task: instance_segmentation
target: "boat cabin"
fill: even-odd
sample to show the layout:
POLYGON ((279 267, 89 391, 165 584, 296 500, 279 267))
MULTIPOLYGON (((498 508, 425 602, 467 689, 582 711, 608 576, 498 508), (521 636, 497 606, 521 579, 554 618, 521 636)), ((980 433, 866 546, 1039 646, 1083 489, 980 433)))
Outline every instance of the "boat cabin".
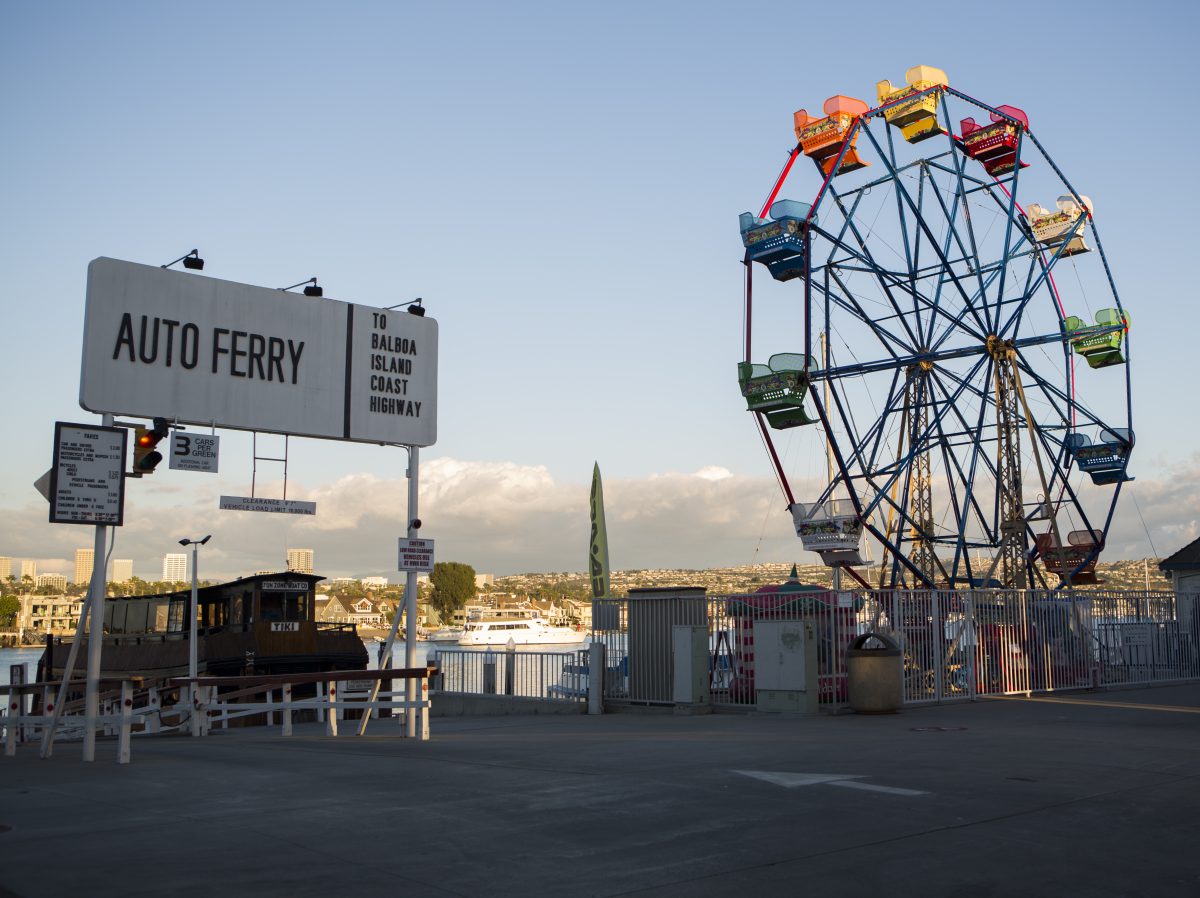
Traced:
MULTIPOLYGON (((1001 104, 996 111, 989 113, 991 121, 990 125, 978 125, 972 117, 961 120, 960 125, 962 133, 962 149, 970 157, 982 163, 989 175, 998 176, 1009 173, 1016 168, 1016 157, 1022 131, 1028 128, 1028 119, 1025 113, 1016 107, 1001 104)), ((1020 167, 1027 167, 1027 163, 1022 162, 1020 167)))
POLYGON ((886 122, 900 129, 905 140, 912 144, 946 133, 937 120, 938 103, 942 95, 941 87, 948 86, 947 73, 934 67, 919 65, 908 69, 905 75, 906 85, 897 87, 887 80, 876 82, 878 104, 885 107, 883 114, 886 122))
POLYGON ((1101 428, 1096 442, 1083 433, 1075 432, 1068 435, 1065 442, 1067 451, 1081 469, 1090 475, 1093 483, 1103 485, 1123 482, 1135 479, 1127 475, 1127 463, 1136 439, 1133 432, 1126 428, 1101 428))
POLYGON ((862 519, 858 515, 853 503, 848 498, 817 503, 795 503, 790 508, 797 534, 806 550, 817 552, 828 567, 864 564, 859 551, 861 537, 864 528, 862 519))
POLYGON ((768 365, 744 362, 738 364, 739 384, 749 410, 763 413, 772 428, 780 430, 815 423, 805 413, 803 402, 809 383, 805 362, 806 356, 800 353, 778 353, 771 356, 768 365))
MULTIPOLYGON (((365 669, 368 655, 353 625, 315 622, 315 584, 325 578, 314 575, 285 572, 243 578, 226 583, 201 587, 197 590, 198 658, 202 674, 229 675, 365 669)), ((101 665, 105 676, 138 675, 154 678, 188 674, 191 594, 186 590, 150 596, 108 597, 105 603, 104 642, 101 665)), ((67 647, 51 645, 44 660, 47 673, 56 670, 67 657, 67 647)))
POLYGON ((758 217, 749 212, 742 213, 739 218, 742 239, 747 251, 747 259, 764 264, 776 280, 783 281, 805 276, 808 223, 816 224, 816 216, 811 216, 812 206, 808 203, 785 199, 773 203, 769 210, 769 219, 758 217))
POLYGON ((824 118, 809 116, 804 108, 794 113, 794 125, 796 136, 804 153, 818 163, 825 175, 829 176, 848 135, 850 141, 834 175, 839 175, 865 167, 869 164, 857 155, 855 147, 857 132, 851 133, 860 116, 868 111, 867 104, 861 100, 836 94, 823 103, 824 118))
POLYGON ((1095 314, 1096 325, 1088 325, 1078 316, 1068 316, 1064 321, 1064 328, 1076 353, 1083 356, 1087 360, 1090 367, 1096 369, 1125 363, 1125 358, 1121 351, 1123 338, 1129 327, 1129 312, 1122 310, 1109 308, 1100 310, 1095 314))

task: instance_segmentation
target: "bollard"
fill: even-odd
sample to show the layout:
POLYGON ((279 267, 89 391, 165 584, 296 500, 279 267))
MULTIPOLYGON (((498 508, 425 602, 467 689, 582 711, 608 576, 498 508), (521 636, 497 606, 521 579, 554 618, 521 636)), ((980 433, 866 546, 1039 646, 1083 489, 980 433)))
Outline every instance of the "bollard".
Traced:
POLYGON ((23 702, 23 694, 15 687, 10 684, 8 707, 8 714, 5 739, 5 756, 14 756, 16 752, 17 730, 18 726, 17 722, 20 706, 23 702))
POLYGON ((603 714, 603 689, 606 677, 606 671, 605 644, 593 641, 589 646, 588 675, 588 715, 603 714))
POLYGON ((326 716, 326 734, 329 736, 337 736, 338 732, 338 713, 335 706, 337 701, 337 685, 336 681, 330 681, 327 686, 328 704, 328 708, 326 716))
POLYGON ((515 694, 516 645, 514 639, 510 637, 507 643, 506 648, 505 685, 505 694, 510 696, 515 694))
POLYGON ((193 680, 189 685, 189 696, 191 705, 190 724, 190 735, 198 738, 201 734, 200 701, 200 691, 198 686, 193 680))
POLYGON ((428 707, 429 695, 429 689, 428 678, 424 677, 421 680, 421 692, 422 706, 420 710, 419 727, 419 739, 422 741, 428 741, 429 737, 429 728, 430 708, 428 707))
POLYGON ((292 687, 290 683, 284 685, 282 689, 282 702, 283 706, 282 715, 282 736, 292 736, 292 712, 291 708, 292 698, 292 687))
MULTIPOLYGON (((10 686, 23 686, 27 684, 27 664, 23 663, 10 664, 10 686)), ((25 691, 22 690, 16 693, 16 712, 12 710, 14 694, 10 691, 10 715, 17 717, 25 717, 28 713, 28 704, 25 691)), ((19 724, 11 724, 17 728, 16 738, 20 743, 24 743, 32 737, 26 724, 23 722, 19 724)))
POLYGON ((483 668, 483 693, 488 694, 497 694, 496 655, 490 648, 484 655, 483 668))
POLYGON ((128 764, 130 760, 131 729, 133 704, 133 686, 131 681, 122 681, 120 695, 120 720, 117 764, 128 764))
POLYGON ((147 712, 144 718, 144 732, 152 734, 156 734, 160 731, 161 723, 161 709, 159 693, 157 687, 151 687, 148 692, 147 705, 147 712))

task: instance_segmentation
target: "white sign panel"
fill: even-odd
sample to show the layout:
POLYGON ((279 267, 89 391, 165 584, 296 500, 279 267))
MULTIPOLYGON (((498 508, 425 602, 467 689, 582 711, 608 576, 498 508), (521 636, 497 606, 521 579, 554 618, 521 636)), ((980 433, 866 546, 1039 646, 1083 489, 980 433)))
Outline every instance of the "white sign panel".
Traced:
POLYGON ((187 433, 174 431, 171 438, 170 457, 170 469, 218 473, 219 445, 219 436, 211 434, 187 433))
POLYGON ((223 496, 220 499, 219 509, 226 510, 268 512, 289 514, 316 515, 316 503, 312 502, 251 497, 223 496))
POLYGON ((80 392, 80 406, 92 411, 147 417, 161 416, 184 423, 354 441, 426 446, 436 443, 437 321, 428 318, 100 257, 89 265, 80 392))
POLYGON ((304 591, 310 589, 310 583, 305 580, 273 580, 269 581, 263 581, 260 586, 261 591, 304 591))
POLYGON ((399 557, 398 570, 402 571, 425 572, 432 572, 434 565, 434 540, 426 539, 415 539, 399 538, 399 557))
POLYGON ((123 428, 56 422, 53 461, 50 474, 50 503, 49 522, 56 523, 101 524, 119 526, 123 525, 123 489, 127 434, 123 428))
POLYGON ((270 632, 300 632, 300 622, 271 622, 270 632))

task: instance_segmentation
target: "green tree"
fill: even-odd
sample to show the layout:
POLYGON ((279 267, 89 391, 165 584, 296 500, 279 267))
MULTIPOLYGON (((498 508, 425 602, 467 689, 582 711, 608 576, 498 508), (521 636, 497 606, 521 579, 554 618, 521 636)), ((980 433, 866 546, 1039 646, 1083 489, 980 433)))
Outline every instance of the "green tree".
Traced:
POLYGON ((447 620, 454 611, 462 608, 476 596, 475 571, 470 565, 456 562, 436 562, 430 578, 432 589, 429 602, 437 611, 441 620, 447 620))
POLYGON ((15 624, 16 617, 20 607, 18 599, 10 595, 0 597, 0 626, 10 627, 15 624))

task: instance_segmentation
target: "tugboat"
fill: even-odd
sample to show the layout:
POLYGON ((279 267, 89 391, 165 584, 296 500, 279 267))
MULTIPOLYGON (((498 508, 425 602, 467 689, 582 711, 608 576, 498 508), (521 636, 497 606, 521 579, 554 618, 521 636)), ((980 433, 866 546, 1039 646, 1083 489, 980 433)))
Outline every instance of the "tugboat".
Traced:
MULTIPOLYGON (((315 585, 324 577, 288 571, 242 578, 223 584, 200 587, 197 592, 198 670, 200 674, 227 676, 367 669, 368 655, 354 625, 315 622, 315 585)), ((151 595, 106 598, 101 668, 102 678, 143 677, 148 685, 188 674, 191 590, 151 595)), ((38 667, 38 681, 61 677, 71 640, 50 639, 38 667)), ((87 638, 83 638, 78 658, 85 658, 87 638)))

